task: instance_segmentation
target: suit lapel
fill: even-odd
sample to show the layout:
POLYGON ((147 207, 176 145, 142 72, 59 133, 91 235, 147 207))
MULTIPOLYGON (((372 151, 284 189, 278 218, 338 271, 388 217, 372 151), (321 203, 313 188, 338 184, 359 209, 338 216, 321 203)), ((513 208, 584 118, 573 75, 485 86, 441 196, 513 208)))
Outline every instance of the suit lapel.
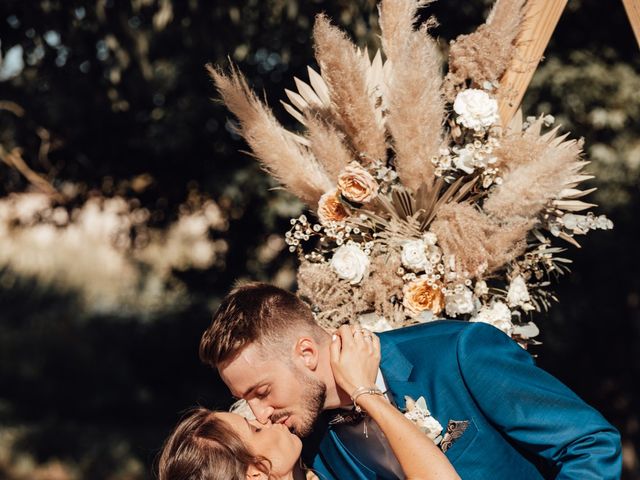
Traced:
POLYGON ((421 386, 418 382, 410 381, 409 379, 413 370, 414 366, 403 354, 397 347, 395 343, 384 335, 380 335, 381 347, 381 354, 382 358, 380 368, 387 386, 390 394, 397 407, 401 410, 405 410, 405 396, 409 396, 415 399, 420 396, 424 396, 425 392, 421 392, 421 386))

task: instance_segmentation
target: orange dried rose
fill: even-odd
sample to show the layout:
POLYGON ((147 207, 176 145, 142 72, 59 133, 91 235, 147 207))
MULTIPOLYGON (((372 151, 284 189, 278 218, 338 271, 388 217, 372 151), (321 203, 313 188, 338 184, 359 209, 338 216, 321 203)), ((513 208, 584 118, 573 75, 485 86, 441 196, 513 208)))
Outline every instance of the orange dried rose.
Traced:
POLYGON ((340 200, 339 193, 337 190, 332 190, 322 195, 318 203, 317 215, 321 223, 325 224, 331 221, 341 221, 349 217, 349 211, 340 200))
POLYGON ((377 196, 378 184, 371 174, 354 162, 345 168, 339 176, 337 184, 340 192, 345 198, 351 201, 359 203, 366 203, 371 201, 377 196))
POLYGON ((429 310, 436 316, 444 309, 444 296, 438 284, 433 285, 428 283, 426 278, 419 278, 404 285, 403 290, 403 304, 405 308, 413 314, 417 315, 424 311, 429 310))

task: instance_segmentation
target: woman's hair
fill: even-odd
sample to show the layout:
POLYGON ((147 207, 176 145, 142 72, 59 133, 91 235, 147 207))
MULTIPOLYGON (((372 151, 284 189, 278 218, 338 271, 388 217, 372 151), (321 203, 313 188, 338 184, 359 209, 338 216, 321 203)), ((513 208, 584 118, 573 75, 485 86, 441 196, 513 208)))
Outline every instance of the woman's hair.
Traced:
POLYGON ((253 454, 229 424, 214 415, 211 411, 200 406, 189 411, 178 424, 164 444, 159 458, 158 475, 159 480, 245 480, 248 468, 252 465, 269 477, 270 461, 264 457, 253 454))

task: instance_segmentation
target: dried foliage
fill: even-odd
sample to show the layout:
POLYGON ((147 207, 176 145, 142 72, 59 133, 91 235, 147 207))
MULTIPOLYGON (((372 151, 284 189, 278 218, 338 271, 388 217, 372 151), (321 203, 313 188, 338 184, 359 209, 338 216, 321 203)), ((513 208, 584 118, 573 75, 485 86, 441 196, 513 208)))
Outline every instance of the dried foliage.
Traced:
POLYGON ((430 229, 438 236, 444 255, 455 259, 455 270, 461 272, 463 277, 472 279, 488 277, 523 254, 526 248, 526 236, 535 223, 535 218, 513 218, 505 219, 500 224, 470 204, 460 204, 450 203, 440 208, 437 216, 430 229))
POLYGON ((336 128, 332 124, 324 122, 319 116, 313 116, 309 113, 305 121, 308 129, 307 136, 310 143, 310 148, 313 154, 326 171, 332 182, 336 182, 338 176, 345 167, 349 164, 353 157, 352 154, 343 141, 343 137, 336 128))
POLYGON ((499 80, 511 62, 514 54, 518 34, 521 30, 524 19, 524 6, 527 0, 497 0, 485 23, 472 33, 458 36, 451 44, 449 52, 449 71, 445 79, 444 92, 447 99, 451 102, 463 86, 482 87, 486 84, 497 85, 499 80))
POLYGON ((540 122, 539 119, 532 127, 516 138, 511 138, 508 144, 503 144, 500 152, 505 170, 503 181, 489 196, 484 204, 484 210, 498 219, 502 220, 515 217, 535 218, 549 202, 561 198, 563 190, 575 183, 575 179, 585 162, 580 161, 581 143, 575 140, 564 141, 565 136, 556 138, 557 128, 544 136, 539 136, 540 122))

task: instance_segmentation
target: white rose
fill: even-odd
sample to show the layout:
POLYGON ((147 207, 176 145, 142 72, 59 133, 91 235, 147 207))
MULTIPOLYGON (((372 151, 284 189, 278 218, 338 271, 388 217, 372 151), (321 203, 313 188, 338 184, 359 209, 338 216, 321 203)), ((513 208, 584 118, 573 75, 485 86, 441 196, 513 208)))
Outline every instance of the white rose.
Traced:
POLYGON ((455 316, 461 314, 471 313, 474 309, 473 292, 468 288, 464 286, 461 291, 445 296, 445 305, 446 313, 451 316, 455 316))
POLYGON ((441 441, 440 435, 441 435, 443 429, 439 422, 432 416, 427 416, 417 421, 416 424, 420 430, 424 433, 433 441, 437 444, 441 441))
POLYGON ((401 258, 402 263, 406 268, 415 272, 422 271, 425 269, 428 263, 424 241, 420 239, 421 240, 412 240, 404 243, 401 258))
POLYGON ((512 314, 509 308, 502 302, 497 301, 490 307, 482 307, 478 314, 469 320, 473 322, 481 322, 489 324, 501 330, 508 335, 513 334, 513 325, 511 321, 512 314))
POLYGON ((352 284, 357 284, 362 280, 370 262, 365 253, 356 245, 352 243, 340 247, 336 250, 330 262, 331 266, 340 278, 348 281, 352 284))
POLYGON ((530 300, 530 296, 524 278, 519 275, 512 279, 509 287, 507 295, 507 302, 510 307, 520 306, 525 307, 530 300))
POLYGON ((498 105, 495 99, 491 98, 486 92, 476 89, 468 89, 459 93, 454 102, 454 110, 459 116, 457 122, 468 128, 475 130, 482 130, 493 125, 499 121, 498 110, 498 105))

